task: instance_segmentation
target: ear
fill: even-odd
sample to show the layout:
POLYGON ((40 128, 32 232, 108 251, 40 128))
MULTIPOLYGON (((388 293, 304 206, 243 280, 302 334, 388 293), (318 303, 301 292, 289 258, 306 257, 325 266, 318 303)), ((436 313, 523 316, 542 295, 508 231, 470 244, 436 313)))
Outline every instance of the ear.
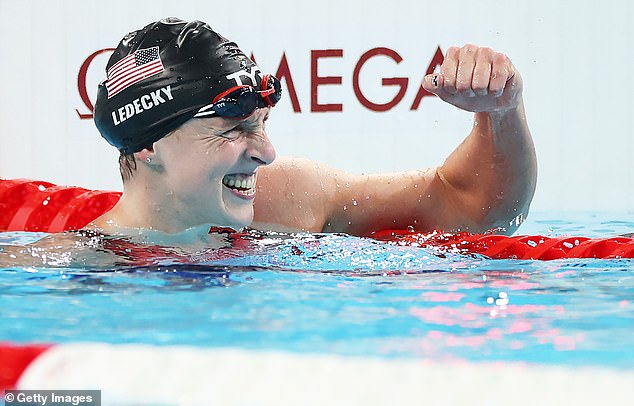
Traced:
POLYGON ((154 150, 153 146, 144 149, 133 154, 138 163, 139 162, 150 166, 154 166, 160 164, 158 154, 154 150))

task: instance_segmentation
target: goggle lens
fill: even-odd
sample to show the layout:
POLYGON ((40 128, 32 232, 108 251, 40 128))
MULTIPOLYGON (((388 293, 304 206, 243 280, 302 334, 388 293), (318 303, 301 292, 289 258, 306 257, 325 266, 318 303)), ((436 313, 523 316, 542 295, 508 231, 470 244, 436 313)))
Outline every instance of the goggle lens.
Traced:
POLYGON ((282 92, 281 85, 278 79, 272 75, 265 75, 262 80, 260 92, 251 86, 241 86, 230 89, 218 95, 211 105, 207 105, 199 110, 195 117, 210 117, 217 116, 233 118, 244 118, 250 116, 257 108, 272 107, 276 105, 281 98, 282 92))

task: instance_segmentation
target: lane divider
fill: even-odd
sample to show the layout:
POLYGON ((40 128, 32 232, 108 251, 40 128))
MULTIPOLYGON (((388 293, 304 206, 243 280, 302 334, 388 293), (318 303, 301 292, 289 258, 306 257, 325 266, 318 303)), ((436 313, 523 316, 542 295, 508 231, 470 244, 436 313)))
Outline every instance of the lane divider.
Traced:
POLYGON ((557 237, 549 237, 538 235, 529 235, 507 236, 488 234, 450 233, 435 232, 428 234, 410 232, 399 230, 386 230, 371 234, 372 238, 401 245, 440 249, 441 251, 465 254, 479 254, 494 259, 549 260, 573 258, 594 258, 607 259, 634 258, 634 238, 623 237, 594 238, 569 236, 557 237))
POLYGON ((80 229, 93 220, 113 207, 121 196, 120 192, 93 190, 77 187, 57 186, 48 182, 24 179, 0 179, 0 231, 23 231, 56 233, 62 231, 80 229))
POLYGON ((394 359, 287 353, 278 351, 252 351, 229 348, 208 348, 130 344, 74 343, 51 346, 41 351, 42 346, 2 344, 0 363, 4 370, 15 359, 14 371, 21 369, 25 359, 40 351, 21 373, 14 385, 17 390, 101 390, 102 405, 294 405, 393 405, 405 404, 480 405, 499 403, 516 405, 557 404, 589 405, 594 404, 626 405, 634 398, 634 370, 614 370, 599 368, 569 367, 504 363, 471 363, 456 360, 441 362, 411 359, 394 359))
MULTIPOLYGON (((373 233, 369 237, 402 245, 426 247, 435 247, 447 251, 468 254, 480 254, 495 259, 512 259, 545 260, 572 258, 634 258, 634 238, 626 237, 595 238, 581 237, 549 237, 537 235, 527 236, 507 236, 488 234, 450 233, 421 233, 398 230, 384 230, 373 233)), ((0 179, 0 231, 35 231, 52 233, 81 228, 114 206, 121 196, 120 192, 84 189, 79 187, 57 186, 48 182, 24 179, 0 179)))
POLYGON ((14 389, 19 379, 30 364, 51 346, 49 345, 20 345, 4 342, 0 342, 0 390, 5 389, 14 389))

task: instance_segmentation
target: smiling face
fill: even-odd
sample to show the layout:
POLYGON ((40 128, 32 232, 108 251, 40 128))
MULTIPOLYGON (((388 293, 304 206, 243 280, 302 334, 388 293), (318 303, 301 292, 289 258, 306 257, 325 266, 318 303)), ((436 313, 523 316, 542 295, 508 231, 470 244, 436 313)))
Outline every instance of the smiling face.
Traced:
POLYGON ((242 120, 227 119, 218 117, 211 118, 191 119, 168 136, 154 143, 152 155, 153 171, 160 180, 160 188, 155 194, 164 216, 173 216, 168 221, 182 229, 207 224, 239 228, 249 225, 253 219, 253 201, 255 197, 257 169, 272 162, 275 157, 275 151, 265 132, 265 121, 268 117, 270 108, 259 109, 251 116, 242 120))

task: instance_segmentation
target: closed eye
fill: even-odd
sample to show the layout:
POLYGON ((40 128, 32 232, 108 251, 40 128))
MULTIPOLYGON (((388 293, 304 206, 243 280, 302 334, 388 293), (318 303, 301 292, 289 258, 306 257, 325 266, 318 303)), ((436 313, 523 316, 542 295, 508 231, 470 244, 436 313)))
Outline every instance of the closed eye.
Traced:
POLYGON ((237 128, 234 128, 220 134, 218 135, 226 139, 230 140, 234 140, 238 138, 244 131, 241 130, 237 128))

